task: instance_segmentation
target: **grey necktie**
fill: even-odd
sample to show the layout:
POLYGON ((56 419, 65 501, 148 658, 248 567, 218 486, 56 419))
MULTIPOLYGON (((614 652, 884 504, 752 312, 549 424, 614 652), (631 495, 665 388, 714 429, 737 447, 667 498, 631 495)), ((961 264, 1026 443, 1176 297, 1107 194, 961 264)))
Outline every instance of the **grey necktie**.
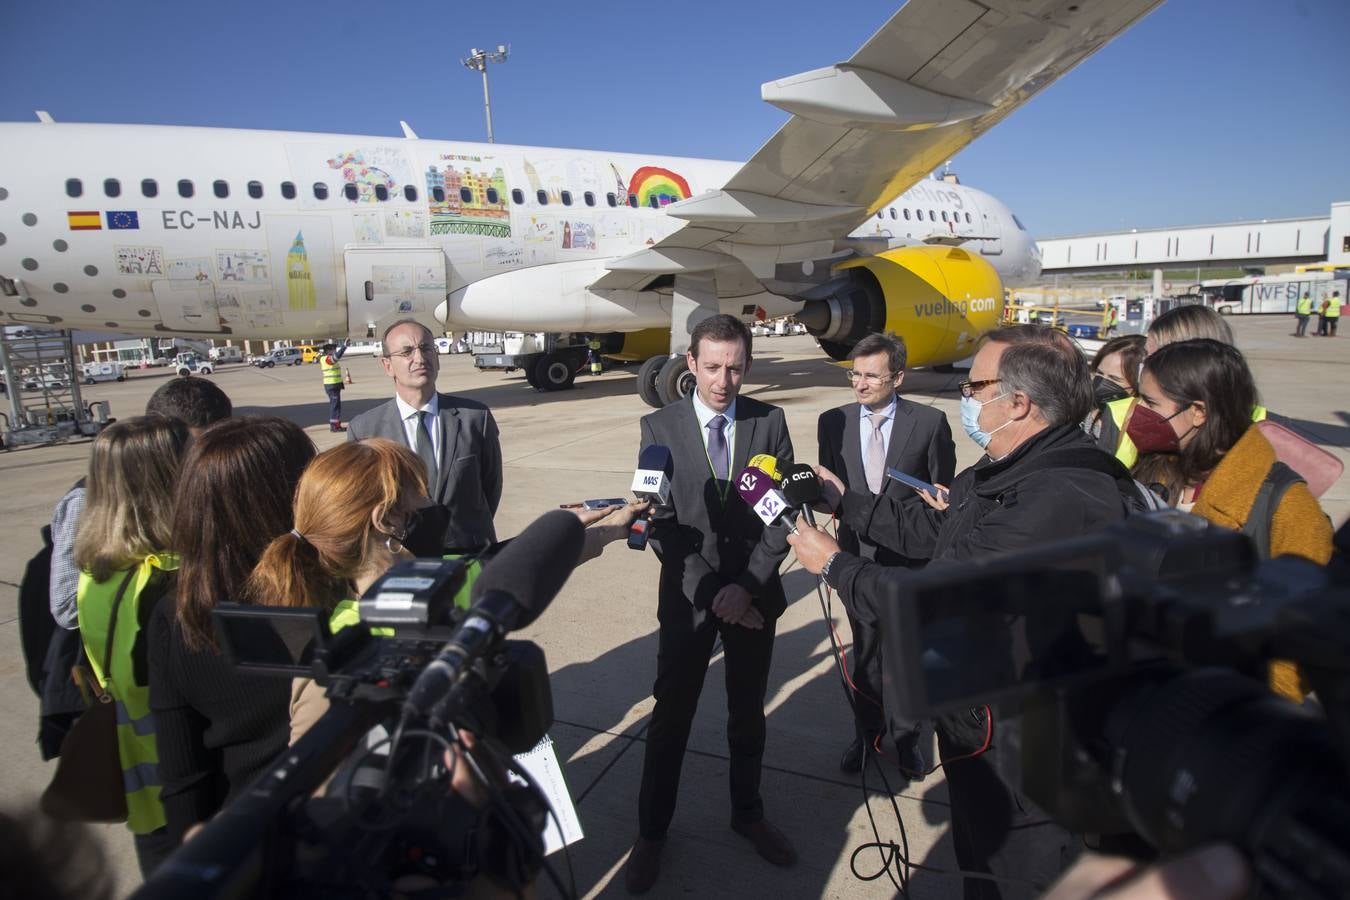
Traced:
POLYGON ((725 435, 722 429, 726 421, 725 417, 719 414, 714 416, 709 422, 706 427, 708 431, 708 453, 714 475, 717 480, 724 481, 728 479, 729 467, 729 461, 728 450, 725 435))
POLYGON ((869 490, 874 494, 881 494, 884 482, 886 452, 884 440, 881 429, 888 417, 880 413, 868 413, 872 431, 864 455, 864 468, 869 490))
POLYGON ((429 493, 434 493, 437 476, 437 467, 432 439, 427 424, 430 413, 424 410, 417 411, 418 423, 415 450, 425 465, 427 470, 429 493))

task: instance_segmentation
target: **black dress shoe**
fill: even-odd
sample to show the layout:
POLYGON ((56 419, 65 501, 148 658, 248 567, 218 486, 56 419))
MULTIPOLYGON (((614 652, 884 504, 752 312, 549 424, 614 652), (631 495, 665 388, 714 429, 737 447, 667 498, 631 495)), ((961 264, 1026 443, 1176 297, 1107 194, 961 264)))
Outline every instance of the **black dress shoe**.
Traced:
POLYGON ((644 894, 653 887, 659 875, 661 854, 664 847, 664 840, 654 841, 639 837, 632 849, 625 870, 625 882, 627 890, 630 894, 644 894))
POLYGON ((863 740, 859 737, 855 737, 845 751, 840 761, 840 770, 845 773, 855 774, 860 772, 863 764, 865 747, 863 740))
POLYGON ((897 746, 897 763, 901 773, 913 781, 922 781, 925 777, 928 768, 928 764, 923 752, 920 748, 917 740, 903 740, 897 746))
POLYGON ((797 857, 796 852, 788 838, 778 829, 764 819, 746 825, 733 819, 731 826, 734 831, 750 840, 759 855, 774 865, 782 867, 790 867, 795 864, 797 857))

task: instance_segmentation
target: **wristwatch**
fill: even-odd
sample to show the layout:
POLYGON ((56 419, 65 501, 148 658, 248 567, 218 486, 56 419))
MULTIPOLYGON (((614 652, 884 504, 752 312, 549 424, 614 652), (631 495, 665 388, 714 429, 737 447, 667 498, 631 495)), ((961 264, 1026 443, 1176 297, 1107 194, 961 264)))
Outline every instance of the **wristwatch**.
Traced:
POLYGON ((841 549, 831 554, 822 568, 820 575, 821 579, 827 581, 830 570, 835 562, 843 552, 841 549))

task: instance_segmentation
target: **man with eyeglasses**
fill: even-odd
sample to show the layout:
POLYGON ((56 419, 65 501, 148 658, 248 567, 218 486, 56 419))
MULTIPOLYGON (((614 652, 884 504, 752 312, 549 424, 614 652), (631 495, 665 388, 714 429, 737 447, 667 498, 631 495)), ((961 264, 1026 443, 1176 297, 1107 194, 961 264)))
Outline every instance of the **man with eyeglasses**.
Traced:
POLYGON ((502 494, 502 458, 497 424, 487 407, 478 402, 437 392, 436 385, 440 361, 432 332, 414 319, 402 319, 389 326, 383 334, 381 360, 385 373, 394 381, 394 399, 355 417, 348 424, 348 440, 356 441, 374 437, 391 439, 411 447, 426 465, 429 497, 446 510, 445 552, 472 552, 496 541, 493 519, 502 494))
MULTIPOLYGON (((955 447, 946 416, 940 410, 901 398, 899 391, 905 375, 907 350, 904 339, 890 334, 871 334, 859 341, 851 353, 852 367, 847 373, 856 401, 827 411, 819 417, 817 431, 819 464, 838 476, 842 484, 864 496, 888 497, 897 502, 924 503, 912 489, 886 476, 886 469, 895 469, 931 483, 950 484, 956 465, 955 447)), ((854 706, 855 734, 839 762, 842 772, 859 773, 869 752, 879 747, 879 739, 889 732, 902 773, 918 779, 928 767, 920 745, 921 723, 899 718, 888 722, 882 708, 881 634, 870 624, 848 614, 853 637, 851 681, 856 689, 854 706)), ((839 547, 862 558, 890 566, 921 568, 927 559, 908 557, 877 544, 845 523, 839 527, 839 547)))
MULTIPOLYGON (((1065 334, 1043 326, 1020 325, 992 331, 974 358, 968 380, 960 384, 962 427, 986 455, 952 481, 947 506, 901 503, 848 488, 828 470, 820 469, 827 504, 838 508, 841 521, 874 542, 906 556, 930 559, 926 572, 945 569, 965 572, 970 564, 1103 529, 1122 520, 1136 491, 1127 470, 1096 447, 1079 425, 1094 403, 1086 360, 1065 334)), ((1072 845, 1069 835, 1002 781, 994 762, 983 752, 1000 740, 1000 729, 985 706, 939 717, 935 728, 951 804, 952 837, 959 869, 1018 879, 1039 880, 1072 845), (1011 842, 1017 831, 1037 836, 1035 842, 1011 842)), ((847 610, 861 622, 879 629, 886 582, 908 576, 908 570, 883 565, 842 550, 832 538, 798 519, 799 534, 787 537, 802 565, 838 591, 847 610)), ((1013 678, 1014 667, 1006 646, 997 639, 998 628, 985 632, 973 626, 925 648, 925 653, 1013 678)), ((968 877, 965 898, 1001 898, 996 882, 968 877)))

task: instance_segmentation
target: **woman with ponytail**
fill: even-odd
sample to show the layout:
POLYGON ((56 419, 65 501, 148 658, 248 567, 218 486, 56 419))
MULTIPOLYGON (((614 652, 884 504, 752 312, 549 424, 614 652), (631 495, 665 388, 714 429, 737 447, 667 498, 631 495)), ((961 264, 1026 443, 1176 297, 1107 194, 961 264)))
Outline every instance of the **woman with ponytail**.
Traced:
POLYGON ((289 689, 284 679, 237 672, 217 646, 211 612, 220 602, 249 602, 244 583, 270 541, 292 528, 292 499, 301 474, 316 452, 313 443, 295 423, 272 416, 247 416, 224 420, 204 430, 192 443, 177 484, 171 541, 180 563, 176 591, 156 611, 150 622, 150 705, 156 717, 162 793, 169 835, 175 847, 197 824, 207 820, 234 798, 286 747, 289 730, 289 689))

